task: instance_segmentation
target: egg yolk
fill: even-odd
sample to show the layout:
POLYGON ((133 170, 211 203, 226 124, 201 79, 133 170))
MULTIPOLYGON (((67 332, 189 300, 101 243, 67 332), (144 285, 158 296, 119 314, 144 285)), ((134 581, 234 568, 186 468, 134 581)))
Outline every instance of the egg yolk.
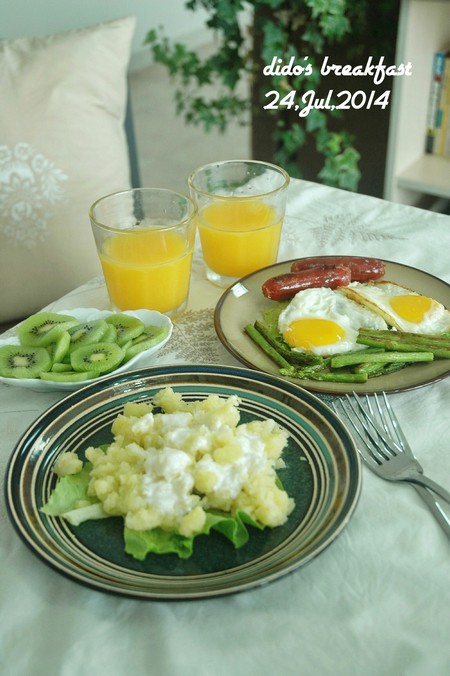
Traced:
POLYGON ((300 348, 306 350, 310 350, 315 347, 332 344, 344 339, 345 331, 339 324, 331 320, 319 318, 303 318, 294 321, 289 325, 284 334, 284 338, 290 347, 300 348))
POLYGON ((427 297, 419 295, 400 295, 398 296, 391 297, 390 302, 391 306, 398 316, 407 321, 413 323, 419 323, 423 320, 425 315, 431 308, 433 304, 433 300, 427 297))

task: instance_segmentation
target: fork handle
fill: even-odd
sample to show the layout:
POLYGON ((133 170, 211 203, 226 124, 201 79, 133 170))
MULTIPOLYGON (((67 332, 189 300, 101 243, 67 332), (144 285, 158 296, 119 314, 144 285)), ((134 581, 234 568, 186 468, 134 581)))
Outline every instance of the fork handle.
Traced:
POLYGON ((415 488, 421 498, 425 502, 448 538, 450 539, 450 519, 443 511, 431 492, 423 486, 415 483, 410 484, 415 488))
POLYGON ((418 485, 421 485, 431 490, 444 500, 450 504, 450 492, 449 492, 431 479, 421 473, 416 476, 412 476, 408 477, 408 481, 418 485))

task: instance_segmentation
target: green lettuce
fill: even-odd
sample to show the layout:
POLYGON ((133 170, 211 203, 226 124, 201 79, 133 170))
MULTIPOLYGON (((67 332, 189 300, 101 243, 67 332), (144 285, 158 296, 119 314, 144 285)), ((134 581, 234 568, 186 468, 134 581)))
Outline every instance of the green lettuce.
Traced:
POLYGON ((261 313, 265 323, 270 331, 278 332, 278 322, 279 316, 284 309, 288 306, 289 302, 287 301, 279 301, 272 307, 266 310, 261 313))
POLYGON ((76 509, 80 501, 91 504, 99 501, 87 495, 87 491, 90 479, 91 463, 85 463, 81 471, 75 474, 65 476, 60 478, 52 492, 47 503, 39 510, 50 516, 62 516, 66 513, 76 509))
POLYGON ((149 553, 163 554, 174 553, 183 559, 189 558, 193 553, 194 539, 200 535, 208 535, 211 530, 216 530, 226 537, 237 548, 243 546, 250 539, 246 524, 262 530, 264 526, 255 521, 244 511, 238 510, 234 515, 216 512, 206 512, 206 519, 202 530, 190 537, 183 536, 176 532, 167 532, 160 528, 142 531, 135 531, 124 527, 125 551, 138 560, 144 560, 149 553))

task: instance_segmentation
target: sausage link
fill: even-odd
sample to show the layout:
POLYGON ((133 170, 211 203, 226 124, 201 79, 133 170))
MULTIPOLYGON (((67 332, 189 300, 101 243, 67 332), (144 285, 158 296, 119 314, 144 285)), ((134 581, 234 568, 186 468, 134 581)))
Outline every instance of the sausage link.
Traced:
POLYGON ((351 272, 349 268, 345 266, 316 266, 316 267, 296 272, 288 272, 271 278, 265 281, 262 287, 262 291, 265 297, 275 300, 287 300, 292 298, 298 292, 305 289, 323 287, 335 288, 348 285, 351 280, 351 272))
POLYGON ((297 260, 291 266, 291 272, 298 272, 314 268, 318 266, 345 266, 351 269, 351 281, 365 281, 377 279, 383 276, 385 269, 385 265, 383 261, 375 258, 368 258, 353 256, 326 256, 322 257, 313 257, 297 260))

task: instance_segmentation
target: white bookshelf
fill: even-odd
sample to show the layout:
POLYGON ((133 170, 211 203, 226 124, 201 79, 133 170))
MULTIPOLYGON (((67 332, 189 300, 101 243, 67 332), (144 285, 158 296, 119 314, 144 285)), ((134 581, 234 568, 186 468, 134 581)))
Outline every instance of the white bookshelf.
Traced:
POLYGON ((427 109, 431 81, 433 57, 436 51, 450 46, 450 0, 401 0, 396 55, 396 64, 412 62, 412 75, 395 78, 392 92, 389 135, 386 165, 384 197, 389 200, 407 204, 420 204, 424 196, 444 200, 450 199, 450 159, 430 155, 424 153, 427 109))

